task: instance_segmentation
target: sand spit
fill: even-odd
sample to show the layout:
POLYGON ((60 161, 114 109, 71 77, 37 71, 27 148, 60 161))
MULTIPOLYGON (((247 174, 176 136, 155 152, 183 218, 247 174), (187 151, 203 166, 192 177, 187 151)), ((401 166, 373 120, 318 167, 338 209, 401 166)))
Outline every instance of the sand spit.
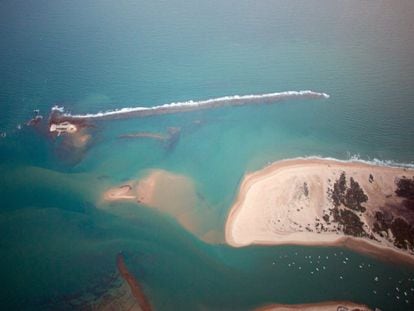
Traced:
POLYGON ((119 186, 108 189, 103 195, 103 199, 106 201, 132 200, 138 203, 165 211, 171 214, 179 213, 180 210, 184 211, 194 207, 197 201, 195 187, 191 180, 185 176, 172 173, 158 169, 149 171, 144 177, 138 180, 132 180, 119 186))
POLYGON ((274 304, 257 308, 255 311, 290 311, 294 310, 313 311, 368 311, 373 310, 368 307, 364 305, 356 304, 352 302, 344 301, 330 301, 328 302, 315 303, 307 304, 296 304, 292 305, 284 304, 274 304))
POLYGON ((414 170, 370 165, 357 162, 344 162, 320 159, 297 159, 277 162, 257 172, 246 175, 241 185, 239 194, 229 213, 225 230, 226 241, 232 246, 239 247, 254 244, 265 244, 272 245, 287 244, 333 246, 345 246, 357 251, 384 258, 396 260, 414 264, 412 244, 402 242, 393 227, 395 220, 406 222, 409 226, 413 224, 413 214, 409 208, 404 208, 404 199, 396 195, 397 181, 403 178, 413 178, 414 170), (343 193, 337 199, 338 186, 342 173, 345 183, 343 193), (384 228, 388 223, 392 228, 384 228), (338 200, 336 206, 334 199, 338 200))
POLYGON ((122 253, 117 254, 117 266, 118 270, 122 277, 128 284, 132 293, 139 305, 141 311, 151 311, 152 309, 150 304, 146 296, 145 295, 143 290, 139 283, 136 280, 133 275, 129 272, 124 260, 122 253))
MULTIPOLYGON (((207 203, 201 199, 192 180, 186 176, 177 174, 159 169, 150 170, 141 178, 136 180, 132 180, 119 186, 111 188, 104 192, 103 197, 103 202, 128 201, 156 209, 175 218, 180 225, 197 236, 204 241, 213 243, 222 242, 222 235, 217 233, 214 226, 217 222, 215 217, 218 217, 207 207, 207 203)), ((107 208, 104 204, 102 208, 107 208)))
POLYGON ((128 185, 123 185, 118 187, 109 189, 109 190, 104 193, 104 200, 108 201, 125 200, 135 200, 136 196, 129 193, 132 191, 132 186, 128 185))

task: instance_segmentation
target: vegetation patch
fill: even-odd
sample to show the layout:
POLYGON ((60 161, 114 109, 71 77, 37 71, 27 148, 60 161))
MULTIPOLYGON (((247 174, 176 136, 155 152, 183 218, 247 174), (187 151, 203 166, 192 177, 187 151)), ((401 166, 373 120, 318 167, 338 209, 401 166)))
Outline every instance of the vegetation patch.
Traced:
MULTIPOLYGON (((363 237, 368 236, 363 227, 364 224, 355 212, 365 212, 366 208, 361 204, 367 202, 368 198, 360 186, 358 182, 351 177, 349 181, 349 187, 345 173, 346 172, 342 172, 339 177, 334 183, 331 189, 328 189, 328 194, 332 201, 334 207, 330 211, 334 222, 338 223, 344 234, 359 237, 363 237)), ((329 220, 329 216, 323 218, 327 223, 329 220)))
POLYGON ((408 209, 414 210, 414 177, 411 179, 405 177, 398 179, 396 183, 397 187, 397 188, 395 192, 397 196, 404 198, 403 205, 405 207, 408 209))
POLYGON ((335 182, 332 189, 328 190, 328 193, 335 207, 339 207, 341 204, 350 209, 361 212, 365 212, 366 208, 361 204, 367 202, 368 198, 358 183, 351 176, 349 186, 348 188, 347 183, 345 172, 342 172, 339 178, 335 182))
POLYGON ((364 223, 360 220, 359 216, 352 211, 347 209, 343 209, 333 208, 333 217, 334 221, 341 225, 342 231, 347 235, 351 235, 357 237, 365 237, 368 235, 363 228, 364 223))
MULTIPOLYGON (((398 217, 389 212, 377 211, 374 216, 374 220, 372 226, 372 233, 368 234, 364 229, 364 224, 358 215, 360 213, 364 213, 367 209, 362 205, 368 201, 368 197, 360 186, 358 182, 351 177, 348 179, 343 171, 329 190, 328 188, 328 194, 333 204, 333 208, 329 210, 331 217, 325 213, 323 218, 326 223, 331 219, 333 223, 337 223, 339 228, 344 234, 359 237, 367 237, 371 239, 377 240, 373 233, 393 243, 395 247, 402 249, 414 251, 414 226, 409 223, 406 219, 400 216, 398 217)), ((403 198, 403 206, 408 209, 414 211, 414 178, 407 178, 404 176, 396 181, 397 188, 395 194, 399 197, 403 198)), ((371 173, 368 180, 370 183, 374 182, 374 177, 371 173)))
POLYGON ((370 174, 369 177, 369 181, 371 184, 374 180, 374 178, 372 174, 370 174))
POLYGON ((414 248, 414 226, 409 224, 407 221, 400 217, 395 218, 391 215, 380 212, 376 212, 375 217, 376 221, 373 226, 373 231, 382 237, 388 237, 388 233, 390 230, 394 238, 394 245, 399 248, 413 250, 414 248))

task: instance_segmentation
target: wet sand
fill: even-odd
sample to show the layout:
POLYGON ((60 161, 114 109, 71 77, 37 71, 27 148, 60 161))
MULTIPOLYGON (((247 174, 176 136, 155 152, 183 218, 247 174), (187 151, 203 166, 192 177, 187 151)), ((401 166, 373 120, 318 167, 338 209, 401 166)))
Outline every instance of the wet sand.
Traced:
POLYGON ((369 198, 365 205, 367 211, 359 217, 368 233, 372 233, 372 217, 377 210, 378 206, 389 206, 401 204, 401 199, 395 196, 395 179, 404 176, 411 178, 414 174, 413 170, 370 165, 357 162, 352 163, 320 159, 297 159, 277 162, 259 171, 246 175, 241 185, 239 194, 228 215, 225 231, 226 241, 235 248, 252 244, 278 245, 283 244, 332 246, 344 246, 353 250, 389 260, 391 255, 393 260, 406 263, 414 264, 414 257, 412 253, 398 248, 385 239, 375 235, 376 241, 371 239, 346 235, 333 224, 324 223, 322 218, 332 205, 328 195, 328 190, 341 173, 345 172, 347 177, 352 176, 360 185, 369 198), (304 195, 304 182, 310 195, 304 195), (320 230, 318 223, 324 225, 324 230, 320 230), (375 178, 370 182, 370 173, 375 178))
POLYGON ((347 301, 331 301, 327 302, 316 303, 306 304, 294 304, 290 305, 286 304, 274 304, 261 307, 254 310, 257 311, 289 311, 293 310, 314 311, 350 311, 354 310, 363 311, 368 311, 373 310, 368 307, 364 305, 362 305, 347 301))
POLYGON ((125 200, 135 200, 137 196, 130 194, 132 187, 129 185, 122 185, 122 186, 110 189, 104 193, 104 200, 108 201, 125 200))
MULTIPOLYGON (((104 192, 102 198, 104 202, 129 201, 155 209, 176 219, 177 222, 187 230, 206 242, 215 243, 223 242, 222 231, 217 228, 219 223, 217 220, 218 217, 197 194, 196 188, 194 183, 189 177, 159 169, 149 170, 142 178, 136 180, 132 180, 120 186, 111 188, 104 192)), ((102 208, 106 208, 104 204, 102 208)))

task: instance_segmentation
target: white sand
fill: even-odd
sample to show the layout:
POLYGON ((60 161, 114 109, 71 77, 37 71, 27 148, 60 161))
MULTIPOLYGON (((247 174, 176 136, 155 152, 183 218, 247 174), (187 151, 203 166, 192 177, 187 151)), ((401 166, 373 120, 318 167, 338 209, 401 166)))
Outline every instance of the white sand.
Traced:
POLYGON ((371 309, 364 305, 356 304, 352 302, 344 301, 330 301, 326 302, 307 304, 297 304, 293 305, 279 304, 275 304, 262 307, 255 310, 258 311, 290 311, 294 310, 315 311, 336 311, 341 307, 347 308, 343 310, 352 310, 356 309, 362 311, 370 311, 371 309))
POLYGON ((346 236, 338 231, 335 224, 328 225, 322 218, 333 206, 327 194, 328 190, 338 178, 343 170, 346 174, 347 178, 352 177, 357 181, 368 197, 368 202, 362 205, 368 210, 359 217, 364 223, 364 230, 370 234, 373 216, 379 206, 384 206, 388 204, 400 204, 402 199, 395 196, 395 179, 404 176, 411 178, 414 174, 414 170, 369 165, 361 163, 351 163, 328 160, 302 159, 300 160, 289 160, 277 162, 261 170, 246 176, 241 185, 239 194, 229 213, 225 229, 226 241, 231 245, 237 247, 253 244, 269 244, 273 245, 284 244, 315 245, 342 245, 361 251, 365 248, 369 248, 369 253, 373 252, 372 247, 390 250, 409 258, 414 263, 414 257, 409 254, 398 249, 389 241, 383 239, 379 242, 373 241, 367 238, 357 238, 346 236), (305 196, 304 183, 306 183, 309 195, 305 196), (323 224, 324 230, 316 226, 318 222, 323 224), (373 182, 369 182, 370 173, 374 176, 373 182), (363 242, 357 245, 354 241, 363 242))
POLYGON ((103 196, 104 200, 108 201, 127 200, 135 200, 137 196, 132 193, 131 194, 132 187, 129 185, 123 185, 123 186, 112 188, 106 191, 103 196))

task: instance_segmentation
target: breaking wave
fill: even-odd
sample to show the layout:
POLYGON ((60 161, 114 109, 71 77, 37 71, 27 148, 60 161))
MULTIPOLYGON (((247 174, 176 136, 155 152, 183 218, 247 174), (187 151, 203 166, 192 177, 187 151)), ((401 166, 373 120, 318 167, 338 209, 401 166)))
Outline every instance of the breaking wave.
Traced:
POLYGON ((62 107, 56 106, 52 108, 52 113, 58 113, 60 118, 59 119, 73 120, 74 119, 107 119, 131 117, 140 117, 161 114, 166 114, 191 111, 203 109, 208 109, 229 106, 237 106, 253 104, 271 103, 288 99, 293 99, 304 98, 315 99, 322 98, 326 99, 330 97, 328 94, 316 92, 308 90, 302 91, 289 91, 274 93, 251 95, 241 95, 228 96, 198 101, 173 102, 173 103, 150 107, 132 107, 109 111, 90 114, 75 114, 65 113, 62 107))
MULTIPOLYGON (((396 162, 392 160, 381 160, 376 158, 370 159, 363 159, 358 155, 349 155, 349 159, 339 159, 331 157, 325 157, 316 155, 314 156, 303 156, 286 159, 280 160, 275 162, 295 160, 326 160, 339 162, 346 163, 359 163, 379 166, 388 167, 401 168, 414 169, 414 162, 406 163, 396 162)), ((269 166, 276 162, 268 163, 269 166)))

